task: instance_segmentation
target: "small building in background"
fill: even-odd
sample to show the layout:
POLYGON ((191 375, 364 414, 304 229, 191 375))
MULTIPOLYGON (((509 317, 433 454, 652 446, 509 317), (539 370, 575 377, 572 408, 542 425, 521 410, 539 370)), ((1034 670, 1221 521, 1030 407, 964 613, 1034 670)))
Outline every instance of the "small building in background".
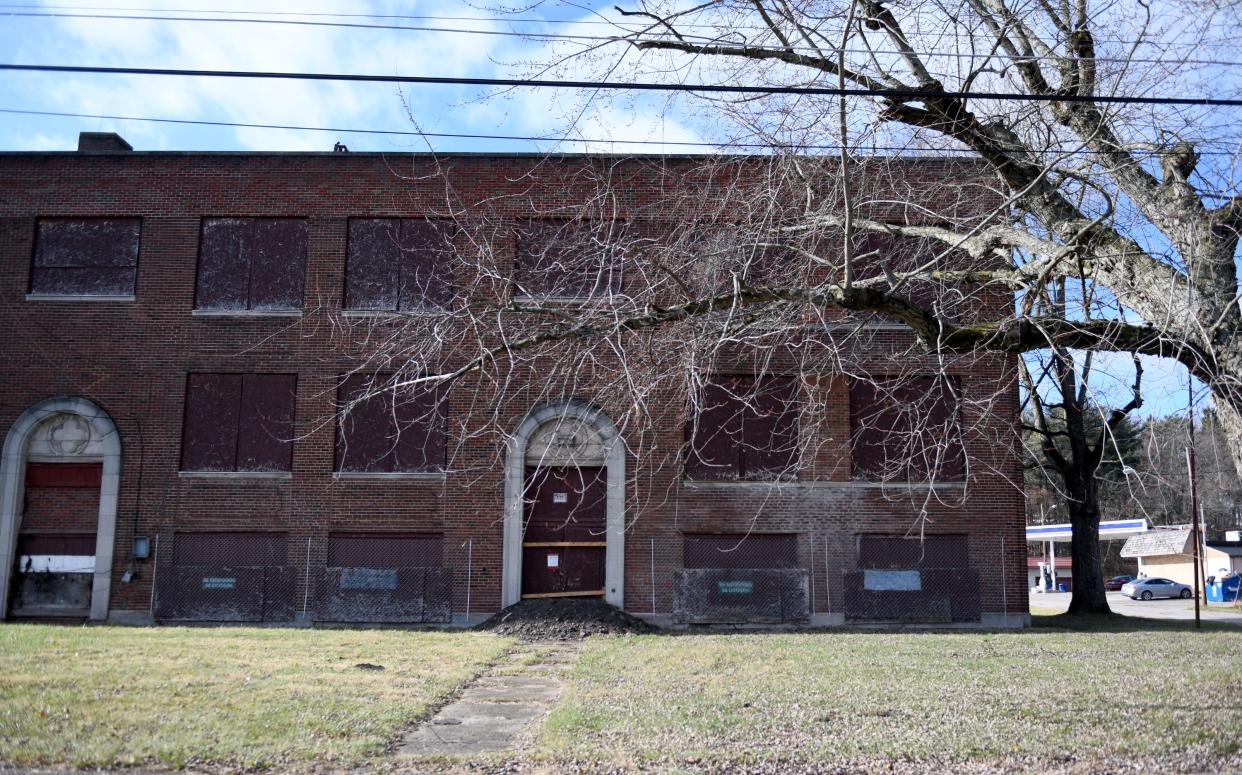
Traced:
MULTIPOLYGON (((1127 540, 1121 551, 1121 556, 1138 559, 1140 575, 1164 577, 1185 584, 1194 584, 1192 530, 1187 527, 1171 529, 1156 529, 1146 534, 1135 536, 1127 540)), ((1205 541, 1202 552, 1204 577, 1221 577, 1242 572, 1242 540, 1205 541)))
POLYGON ((1121 557, 1137 559, 1139 576, 1163 577, 1181 583, 1193 585, 1194 581, 1191 530, 1187 528, 1155 529, 1147 533, 1130 537, 1122 547, 1121 557))

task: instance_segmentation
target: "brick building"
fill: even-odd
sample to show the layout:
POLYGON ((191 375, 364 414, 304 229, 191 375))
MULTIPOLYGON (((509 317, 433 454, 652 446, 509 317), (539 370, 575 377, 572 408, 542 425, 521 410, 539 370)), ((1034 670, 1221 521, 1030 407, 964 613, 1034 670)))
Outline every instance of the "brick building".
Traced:
MULTIPOLYGON (((664 622, 930 621, 1020 625, 1027 620, 1023 501, 1012 425, 1018 408, 1010 360, 980 354, 945 368, 911 354, 909 333, 897 324, 840 317, 841 328, 869 333, 849 345, 855 361, 894 383, 808 369, 806 357, 769 357, 761 368, 737 348, 718 354, 693 402, 673 388, 646 396, 645 425, 581 368, 557 372, 555 349, 512 370, 502 391, 487 368, 449 385, 372 395, 378 377, 406 367, 393 348, 375 355, 401 331, 449 326, 465 285, 506 315, 521 308, 512 298, 551 298, 571 310, 579 299, 636 287, 643 265, 622 276, 572 264, 613 239, 581 234, 564 214, 609 201, 609 217, 653 243, 696 223, 696 207, 724 206, 702 158, 363 154, 137 152, 107 136, 84 139, 79 153, 0 153, 0 429, 5 435, 0 480, 0 557, 6 617, 75 616, 117 620, 466 622, 530 596, 590 594, 664 622), (957 434, 928 462, 924 453, 905 455, 893 477, 892 438, 923 438, 909 427, 910 408, 933 428, 957 434), (475 257, 448 275, 436 269, 449 255, 475 257)), ((945 160, 899 161, 890 178, 929 197, 976 169, 945 160)), ((472 356, 469 335, 446 334, 437 366, 454 368, 472 356)), ((649 358, 675 350, 665 339, 649 358)))

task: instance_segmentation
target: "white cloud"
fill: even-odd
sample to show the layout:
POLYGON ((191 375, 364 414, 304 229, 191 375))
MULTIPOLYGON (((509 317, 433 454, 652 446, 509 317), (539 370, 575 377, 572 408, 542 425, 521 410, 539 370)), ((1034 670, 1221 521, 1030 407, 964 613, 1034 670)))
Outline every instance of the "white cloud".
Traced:
POLYGON ((73 150, 76 146, 77 137, 66 134, 62 135, 49 135, 40 133, 20 139, 17 145, 13 150, 26 151, 58 151, 73 150))
MULTIPOLYGON (((41 21, 33 35, 13 35, 21 60, 46 63, 70 63, 190 69, 438 75, 490 74, 493 69, 489 56, 505 39, 434 32, 241 23, 125 21, 71 18, 41 21)), ((96 75, 84 76, 24 75, 25 93, 7 100, 16 103, 37 94, 40 109, 82 113, 207 120, 246 123, 364 128, 407 129, 396 85, 284 80, 96 75)), ((215 137, 217 148, 235 144, 244 149, 283 150, 330 149, 332 134, 238 127, 233 144, 222 140, 222 130, 198 130, 198 135, 215 137)), ((453 121, 454 111, 439 107, 459 97, 461 90, 442 87, 409 87, 416 115, 453 121)), ((130 126, 134 138, 150 141, 187 136, 190 130, 168 127, 137 130, 130 126)), ((380 4, 357 2, 333 6, 332 13, 384 12, 380 4)), ((305 4, 272 1, 263 10, 307 12, 305 4)), ((495 30, 494 22, 451 22, 452 26, 495 30)), ((446 26, 450 23, 401 22, 417 26, 446 26)), ((418 12, 434 14, 437 8, 429 4, 418 12)))

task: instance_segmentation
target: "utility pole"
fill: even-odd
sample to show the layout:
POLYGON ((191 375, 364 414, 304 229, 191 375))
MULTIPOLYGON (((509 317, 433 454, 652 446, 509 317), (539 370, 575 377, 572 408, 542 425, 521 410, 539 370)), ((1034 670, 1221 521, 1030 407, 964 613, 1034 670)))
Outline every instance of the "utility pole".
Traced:
MULTIPOLYGON (((1192 521, 1191 539, 1193 544, 1192 565, 1196 629, 1201 629, 1200 594, 1200 556, 1199 511, 1197 497, 1195 463, 1195 405, 1194 378, 1187 367, 1188 423, 1188 434, 1189 444, 1186 450, 1190 492, 1190 514, 1192 521)), ((1187 310, 1193 310, 1194 293, 1195 244, 1192 240, 1186 265, 1187 273, 1187 310)))
POLYGON ((1193 546, 1193 565, 1192 570, 1194 577, 1195 621, 1197 630, 1201 628, 1200 609, 1200 545, 1195 466, 1195 454, 1193 444, 1193 418, 1191 435, 1192 445, 1186 448, 1191 505, 1192 529, 1191 541, 1193 546))

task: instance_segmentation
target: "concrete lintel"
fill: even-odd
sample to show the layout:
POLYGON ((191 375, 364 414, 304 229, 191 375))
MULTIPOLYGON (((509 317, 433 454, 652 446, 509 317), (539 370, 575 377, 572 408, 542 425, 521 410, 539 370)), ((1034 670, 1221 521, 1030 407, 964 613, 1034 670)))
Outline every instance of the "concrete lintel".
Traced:
POLYGON ((391 480, 445 482, 446 474, 442 471, 398 472, 355 472, 351 471, 345 472, 338 471, 333 473, 333 479, 338 481, 391 480))
POLYGON ((194 309, 190 312, 192 317, 220 318, 300 318, 304 314, 302 309, 268 310, 238 310, 216 309, 194 309))
POLYGON ((136 295, 126 295, 82 295, 60 294, 26 294, 26 301, 37 302, 136 302, 136 295))
POLYGON ((292 472, 206 471, 178 471, 178 478, 193 479, 243 481, 271 481, 292 480, 292 472))

